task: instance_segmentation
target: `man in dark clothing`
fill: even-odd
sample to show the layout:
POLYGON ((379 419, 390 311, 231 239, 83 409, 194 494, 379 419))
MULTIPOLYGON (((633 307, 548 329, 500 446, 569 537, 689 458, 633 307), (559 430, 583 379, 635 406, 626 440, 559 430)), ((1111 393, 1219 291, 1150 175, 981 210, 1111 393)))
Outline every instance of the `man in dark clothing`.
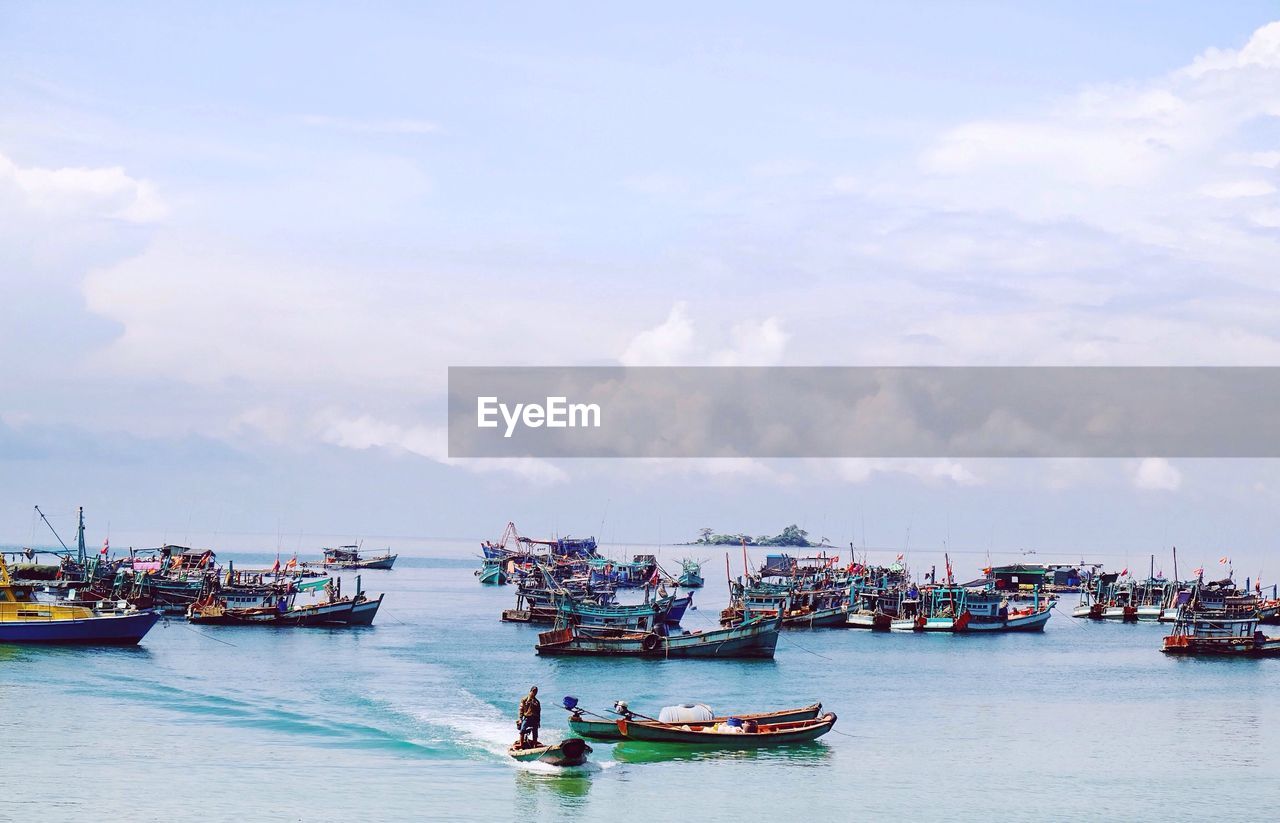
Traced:
POLYGON ((540 703, 537 698, 537 687, 533 686, 525 697, 519 703, 517 726, 520 734, 519 747, 524 748, 530 745, 535 747, 541 745, 538 740, 538 734, 540 723, 540 703))

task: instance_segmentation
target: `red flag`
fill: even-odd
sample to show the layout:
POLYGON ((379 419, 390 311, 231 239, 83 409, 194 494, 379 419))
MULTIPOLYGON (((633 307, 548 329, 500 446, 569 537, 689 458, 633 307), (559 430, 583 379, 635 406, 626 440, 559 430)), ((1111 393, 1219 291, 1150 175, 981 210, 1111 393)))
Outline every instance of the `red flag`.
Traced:
POLYGON ((1129 575, 1129 571, 1127 567, 1120 572, 1120 576, 1124 577, 1129 575))
POLYGON ((109 550, 109 538, 104 538, 103 548, 99 551, 104 556, 108 554, 109 550))
POLYGON ((295 569, 297 566, 297 557, 295 556, 287 562, 285 567, 286 571, 295 569))
POLYGON ((659 581, 659 570, 655 567, 652 575, 647 584, 651 586, 656 586, 659 581))
POLYGON ((271 570, 273 574, 278 574, 280 570, 280 559, 278 554, 271 570))

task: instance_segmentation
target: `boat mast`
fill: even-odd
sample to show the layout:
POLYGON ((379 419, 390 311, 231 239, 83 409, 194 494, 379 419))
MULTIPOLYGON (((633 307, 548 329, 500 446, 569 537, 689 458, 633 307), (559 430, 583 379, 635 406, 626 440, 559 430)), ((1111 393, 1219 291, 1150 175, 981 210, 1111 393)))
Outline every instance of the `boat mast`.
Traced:
POLYGON ((78 511, 78 536, 77 540, 78 548, 78 562, 82 564, 86 563, 86 551, 84 535, 85 531, 83 513, 83 507, 81 506, 78 511))

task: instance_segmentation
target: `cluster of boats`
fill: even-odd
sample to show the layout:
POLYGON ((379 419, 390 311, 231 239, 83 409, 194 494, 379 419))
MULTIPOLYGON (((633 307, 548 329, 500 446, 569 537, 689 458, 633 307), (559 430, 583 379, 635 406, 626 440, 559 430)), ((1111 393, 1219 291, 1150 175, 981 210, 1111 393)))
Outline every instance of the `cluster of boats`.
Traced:
POLYGON ((295 626, 371 626, 384 596, 365 593, 357 574, 354 593, 343 594, 341 577, 325 576, 325 569, 390 568, 396 555, 364 558, 355 545, 324 550, 323 561, 299 564, 296 557, 281 565, 279 557, 270 569, 237 571, 232 563, 219 567, 214 552, 169 545, 146 551, 130 550, 126 556, 111 557, 107 543, 99 553, 87 552, 84 539, 84 510, 80 510, 75 551, 53 531, 64 551, 55 553, 58 563, 38 563, 38 552, 25 550, 11 568, 0 555, 0 642, 136 644, 164 615, 180 615, 192 623, 295 626))

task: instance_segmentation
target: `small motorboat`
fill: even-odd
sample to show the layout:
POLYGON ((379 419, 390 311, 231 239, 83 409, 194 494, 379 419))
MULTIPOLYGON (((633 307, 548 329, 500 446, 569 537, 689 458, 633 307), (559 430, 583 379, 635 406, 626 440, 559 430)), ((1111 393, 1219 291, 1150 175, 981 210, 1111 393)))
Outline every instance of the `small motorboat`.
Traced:
POLYGON ((521 747, 518 743, 508 749, 509 756, 520 762, 538 762, 560 767, 569 767, 583 765, 593 750, 582 738, 568 738, 555 745, 533 746, 521 747))
POLYGON ((619 719, 616 724, 622 740, 712 746, 722 748, 756 748, 813 741, 831 731, 837 718, 834 713, 828 713, 819 718, 785 723, 760 723, 735 717, 720 723, 674 725, 629 719, 619 719))
MULTIPOLYGON (((588 712, 578 706, 576 697, 565 697, 564 706, 570 713, 569 726, 572 732, 588 739, 617 742, 625 739, 619 731, 616 719, 588 712), (595 715, 589 719, 583 713, 595 715)), ((727 722, 730 716, 739 718, 744 721, 752 720, 759 724, 773 724, 815 719, 820 713, 823 704, 816 703, 803 707, 769 712, 749 713, 737 713, 730 715, 716 716, 708 709, 698 722, 714 724, 727 722)), ((631 711, 624 702, 618 701, 612 712, 628 719, 654 720, 631 711)), ((683 722, 664 721, 661 714, 655 722, 665 725, 681 726, 683 722)), ((688 707, 669 707, 663 714, 668 714, 673 708, 682 709, 688 707)))

